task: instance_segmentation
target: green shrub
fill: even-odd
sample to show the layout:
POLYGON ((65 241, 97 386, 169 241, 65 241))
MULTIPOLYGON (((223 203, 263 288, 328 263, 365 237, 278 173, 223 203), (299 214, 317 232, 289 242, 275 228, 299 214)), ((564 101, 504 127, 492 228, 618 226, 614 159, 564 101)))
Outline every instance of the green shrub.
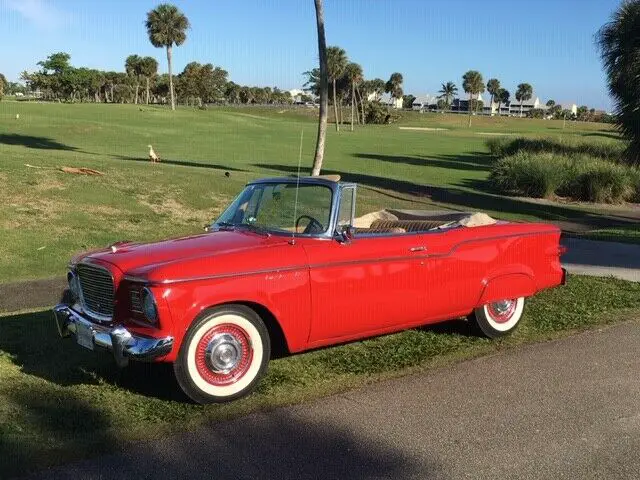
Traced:
POLYGON ((366 103, 366 113, 365 118, 367 124, 388 124, 397 121, 400 117, 400 115, 392 111, 386 106, 381 104, 380 102, 375 101, 366 103))
POLYGON ((490 175, 490 180, 494 187, 502 193, 538 198, 551 198, 562 185, 566 183, 567 177, 571 170, 564 159, 547 153, 541 154, 532 154, 528 152, 519 152, 513 155, 500 159, 494 167, 490 175))
POLYGON ((491 154, 498 157, 504 157, 509 156, 521 151, 532 153, 549 153, 566 156, 583 154, 600 159, 616 162, 620 161, 626 145, 622 142, 588 141, 566 138, 555 138, 551 137, 543 138, 536 138, 519 137, 515 138, 493 138, 488 140, 486 144, 491 154))
POLYGON ((561 189, 574 199, 599 203, 619 203, 630 199, 634 196, 635 190, 634 180, 628 168, 603 161, 582 159, 584 163, 578 163, 576 173, 561 189))

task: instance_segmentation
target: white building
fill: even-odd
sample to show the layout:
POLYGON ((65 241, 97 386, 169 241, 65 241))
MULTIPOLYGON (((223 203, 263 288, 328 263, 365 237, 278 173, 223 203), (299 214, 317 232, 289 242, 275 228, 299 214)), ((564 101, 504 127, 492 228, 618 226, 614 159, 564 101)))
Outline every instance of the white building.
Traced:
POLYGON ((389 93, 386 93, 380 96, 374 93, 368 96, 367 99, 370 101, 374 101, 376 100, 383 104, 396 109, 402 109, 403 105, 403 99, 401 98, 393 99, 389 93))
POLYGON ((412 109, 416 111, 423 111, 427 110, 429 106, 437 103, 437 97, 433 95, 428 94, 424 95, 420 95, 415 98, 412 104, 412 109))
POLYGON ((288 92, 291 96, 293 99, 294 103, 301 103, 302 101, 302 95, 308 94, 304 91, 300 89, 293 89, 288 92))
POLYGON ((570 111, 573 115, 577 115, 577 110, 578 108, 576 104, 569 103, 565 103, 560 105, 563 110, 567 110, 570 111))

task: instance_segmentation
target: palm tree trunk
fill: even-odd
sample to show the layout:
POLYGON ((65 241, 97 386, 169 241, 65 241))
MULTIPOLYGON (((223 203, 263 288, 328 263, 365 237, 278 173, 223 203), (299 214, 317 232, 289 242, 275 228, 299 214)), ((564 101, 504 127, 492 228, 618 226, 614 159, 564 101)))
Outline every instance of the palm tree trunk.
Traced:
POLYGON ((175 98, 173 82, 172 73, 172 47, 167 45, 167 58, 168 62, 169 80, 170 89, 171 107, 172 110, 175 110, 175 98))
POLYGON ((471 125, 471 121, 472 105, 472 93, 469 93, 468 113, 468 127, 472 126, 471 125))
POLYGON ((150 96, 150 81, 148 75, 146 78, 146 102, 147 106, 149 104, 150 96))
POLYGON ((312 176, 318 176, 321 171, 323 161, 326 135, 327 125, 328 95, 327 61, 326 54, 326 45, 324 25, 324 19, 323 4, 322 0, 315 0, 317 27, 320 73, 320 97, 319 118, 317 140, 312 172, 312 176))
POLYGON ((340 119, 340 124, 344 123, 343 122, 343 98, 341 95, 339 98, 339 109, 338 111, 340 119))
POLYGON ((354 129, 354 103, 355 89, 355 85, 356 84, 352 83, 352 87, 351 104, 351 131, 355 130, 354 129))
POLYGON ((360 97, 360 101, 362 118, 362 124, 364 127, 365 123, 365 110, 363 97, 359 89, 357 89, 358 96, 360 97))
POLYGON ((139 92, 139 83, 136 83, 135 96, 134 104, 138 104, 139 92))
POLYGON ((501 116, 501 103, 499 100, 498 105, 498 116, 501 116))
POLYGON ((333 94, 334 114, 336 126, 336 131, 339 132, 338 110, 337 106, 336 95, 336 80, 334 77, 333 82, 333 94))
POLYGON ((521 100, 520 103, 520 118, 522 118, 523 108, 523 100, 521 100))

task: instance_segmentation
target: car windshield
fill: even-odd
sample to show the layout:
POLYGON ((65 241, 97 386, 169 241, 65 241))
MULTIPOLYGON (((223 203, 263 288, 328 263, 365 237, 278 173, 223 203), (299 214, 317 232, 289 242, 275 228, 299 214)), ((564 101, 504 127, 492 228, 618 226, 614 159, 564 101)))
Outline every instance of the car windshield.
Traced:
POLYGON ((296 195, 297 184, 293 183, 261 183, 247 186, 217 220, 214 225, 220 228, 249 228, 269 232, 279 233, 322 234, 327 232, 330 222, 332 198, 332 192, 329 187, 315 184, 300 184, 296 195))

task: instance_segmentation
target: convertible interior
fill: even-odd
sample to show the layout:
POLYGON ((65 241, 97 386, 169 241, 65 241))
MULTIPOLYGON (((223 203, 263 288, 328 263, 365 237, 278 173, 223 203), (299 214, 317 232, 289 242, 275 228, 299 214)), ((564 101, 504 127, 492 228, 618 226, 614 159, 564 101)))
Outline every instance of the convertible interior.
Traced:
POLYGON ((378 234, 392 234, 429 232, 461 227, 474 227, 494 224, 498 222, 486 214, 479 212, 460 212, 452 213, 448 212, 405 210, 395 210, 387 209, 369 213, 354 219, 354 226, 358 235, 378 234))

